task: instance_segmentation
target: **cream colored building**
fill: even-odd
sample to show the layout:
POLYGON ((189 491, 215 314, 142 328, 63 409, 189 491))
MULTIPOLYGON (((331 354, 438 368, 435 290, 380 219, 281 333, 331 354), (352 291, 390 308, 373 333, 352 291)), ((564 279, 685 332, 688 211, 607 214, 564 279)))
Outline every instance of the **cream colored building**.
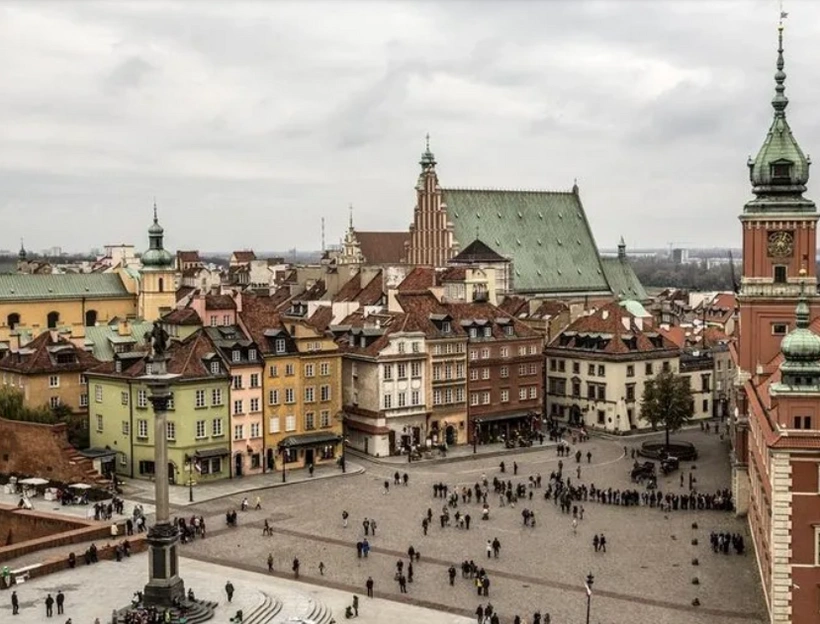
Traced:
POLYGON ((611 303, 578 319, 556 337, 546 348, 547 368, 547 413, 553 417, 566 420, 571 424, 618 433, 650 427, 649 423, 641 418, 641 400, 646 380, 665 370, 680 372, 680 354, 676 345, 650 327, 645 327, 641 318, 635 316, 619 303, 611 303))

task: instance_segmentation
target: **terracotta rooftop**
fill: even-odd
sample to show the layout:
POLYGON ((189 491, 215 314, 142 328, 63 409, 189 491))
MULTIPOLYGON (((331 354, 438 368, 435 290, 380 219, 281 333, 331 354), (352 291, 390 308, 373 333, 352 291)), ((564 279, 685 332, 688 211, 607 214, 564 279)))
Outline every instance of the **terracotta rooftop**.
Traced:
POLYGON ((235 262, 240 263, 248 263, 256 259, 255 253, 251 250, 243 250, 241 251, 234 251, 232 255, 235 262))
POLYGON ((453 282, 463 282, 466 278, 466 269, 463 267, 449 267, 442 272, 439 276, 440 283, 453 282))
POLYGON ((205 296, 205 306, 206 310, 236 310, 236 304, 232 297, 228 294, 214 295, 209 294, 205 296))
POLYGON ((382 300, 384 296, 382 280, 382 272, 378 271, 373 278, 368 281, 366 285, 362 286, 362 275, 360 272, 355 274, 342 287, 336 295, 333 300, 337 302, 359 302, 360 304, 369 306, 376 305, 382 300))
POLYGON ((253 340, 259 346, 263 353, 270 353, 272 344, 265 332, 269 330, 285 330, 275 297, 244 294, 242 301, 242 310, 239 315, 242 322, 253 340))
POLYGON ((600 308, 590 315, 579 318, 557 336, 549 345, 549 349, 562 349, 596 353, 616 354, 647 353, 670 351, 678 351, 676 344, 660 333, 640 328, 634 316, 617 302, 613 302, 600 308))
POLYGON ((419 266, 410 271, 404 279, 398 286, 398 291, 402 293, 413 292, 425 292, 438 284, 437 274, 434 268, 430 267, 425 267, 419 266))
POLYGON ((199 263, 200 259, 198 251, 195 250, 191 251, 181 251, 177 251, 177 258, 180 264, 186 263, 188 264, 195 263, 199 263))
POLYGON ((182 308, 173 310, 162 317, 161 321, 170 325, 190 326, 201 325, 202 322, 197 312, 190 308, 182 308))
POLYGON ((64 338, 60 337, 53 338, 51 331, 46 331, 16 352, 8 352, 4 357, 0 358, 0 370, 16 372, 22 374, 40 374, 79 371, 83 371, 98 365, 98 361, 90 354, 64 338))
POLYGON ((364 232, 356 231, 355 234, 360 246, 361 251, 368 264, 399 264, 403 262, 405 257, 405 247, 409 240, 409 232, 364 232))
POLYGON ((324 280, 317 280, 315 284, 298 296, 293 298, 297 301, 303 302, 310 301, 316 301, 324 299, 327 292, 327 289, 324 280))
POLYGON ((332 306, 319 306, 313 314, 307 321, 312 326, 316 329, 322 332, 326 331, 332 322, 333 316, 332 306))

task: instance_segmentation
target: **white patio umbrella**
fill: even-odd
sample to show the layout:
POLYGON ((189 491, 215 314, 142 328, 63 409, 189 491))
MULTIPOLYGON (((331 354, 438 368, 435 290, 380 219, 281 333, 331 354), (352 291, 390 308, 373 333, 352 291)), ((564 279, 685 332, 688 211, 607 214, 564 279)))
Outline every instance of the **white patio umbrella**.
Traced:
POLYGON ((50 481, 42 478, 36 477, 32 477, 19 481, 20 484, 27 485, 38 486, 43 485, 47 485, 50 481))
POLYGON ((75 489, 82 490, 86 490, 91 489, 92 486, 82 483, 77 483, 69 485, 70 488, 75 489))

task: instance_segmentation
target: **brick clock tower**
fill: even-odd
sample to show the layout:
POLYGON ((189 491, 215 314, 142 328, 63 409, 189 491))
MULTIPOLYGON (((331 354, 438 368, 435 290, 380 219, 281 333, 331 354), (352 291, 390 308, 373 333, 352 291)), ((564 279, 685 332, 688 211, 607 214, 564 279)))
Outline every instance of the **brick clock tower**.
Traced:
POLYGON ((748 163, 754 198, 746 204, 740 218, 743 230, 743 261, 742 278, 738 296, 741 338, 739 346, 739 367, 746 375, 769 374, 764 368, 780 353, 780 342, 793 324, 795 307, 803 285, 808 293, 816 293, 816 227, 818 215, 814 202, 803 196, 809 177, 810 159, 806 157, 792 134, 785 113, 788 104, 784 84, 783 29, 780 25, 775 94, 772 102, 774 118, 762 147, 754 160, 750 158, 748 163))

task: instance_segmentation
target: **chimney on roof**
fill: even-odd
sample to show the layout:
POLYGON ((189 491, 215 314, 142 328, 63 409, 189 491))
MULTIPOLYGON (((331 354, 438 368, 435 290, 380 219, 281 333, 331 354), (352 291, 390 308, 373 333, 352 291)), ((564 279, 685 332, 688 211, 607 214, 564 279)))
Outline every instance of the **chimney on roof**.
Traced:
POLYGON ((119 319, 117 326, 117 336, 131 336, 131 327, 130 322, 126 319, 119 319))
POLYGON ((59 341, 59 336, 57 330, 53 329, 52 328, 49 332, 50 336, 49 337, 51 342, 55 343, 59 341))

